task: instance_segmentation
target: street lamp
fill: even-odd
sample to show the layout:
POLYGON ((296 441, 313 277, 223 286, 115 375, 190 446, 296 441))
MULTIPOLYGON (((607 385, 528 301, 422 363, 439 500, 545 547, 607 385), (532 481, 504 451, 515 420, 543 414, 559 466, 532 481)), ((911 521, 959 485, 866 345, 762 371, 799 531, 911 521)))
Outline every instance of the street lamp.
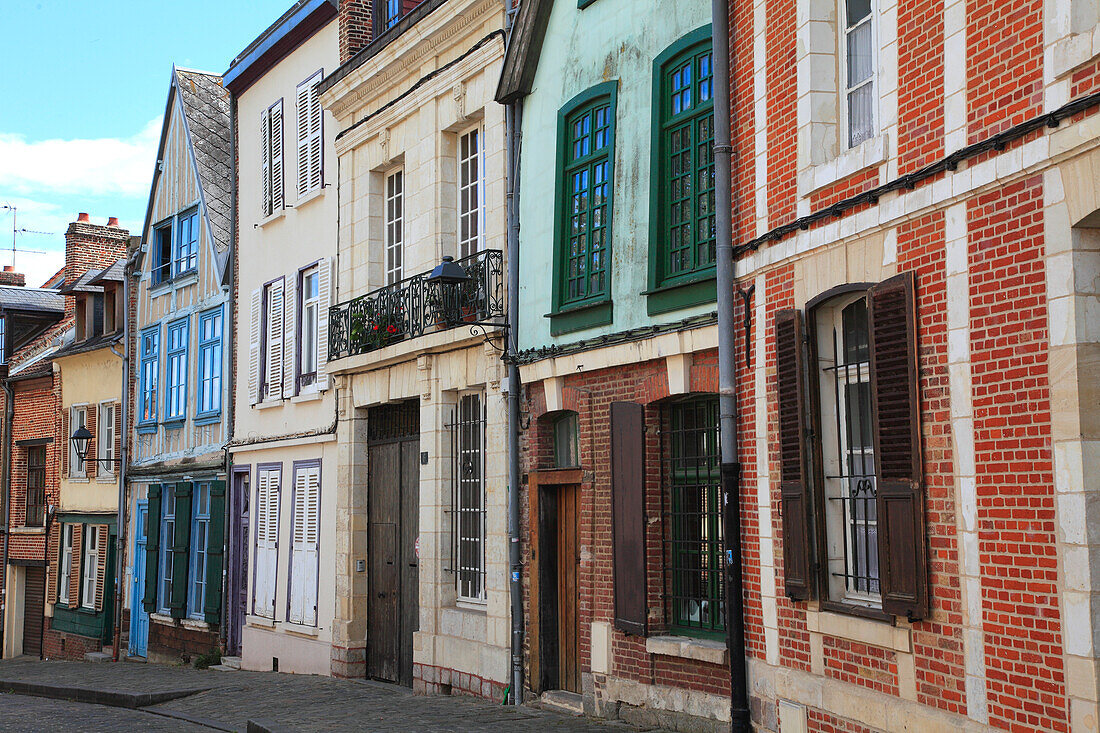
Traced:
POLYGON ((94 437, 86 426, 82 425, 75 430, 70 439, 75 449, 78 459, 81 464, 91 461, 115 465, 120 465, 122 462, 122 458, 94 458, 90 459, 86 457, 90 440, 94 437))

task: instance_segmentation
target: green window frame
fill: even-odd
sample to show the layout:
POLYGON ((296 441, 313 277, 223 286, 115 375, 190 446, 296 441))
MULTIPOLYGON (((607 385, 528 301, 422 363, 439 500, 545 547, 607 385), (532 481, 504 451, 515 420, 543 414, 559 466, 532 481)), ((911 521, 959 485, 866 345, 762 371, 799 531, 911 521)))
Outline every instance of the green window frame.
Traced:
MULTIPOLYGON (((650 276, 650 295, 714 278, 716 258, 716 231, 715 216, 713 64, 709 24, 685 36, 659 56, 654 63, 652 200, 650 276)), ((649 307, 651 314, 714 300, 713 287, 696 287, 693 292, 680 293, 680 300, 649 307)))
POLYGON ((691 636, 717 637, 723 634, 725 627, 725 606, 723 576, 723 559, 718 400, 716 395, 700 395, 666 404, 664 408, 665 462, 664 474, 669 498, 669 553, 668 582, 672 627, 674 633, 691 636))
POLYGON ((596 85, 570 100, 559 112, 559 133, 555 238, 553 314, 555 334, 610 322, 610 309, 591 310, 594 306, 609 305, 611 294, 611 268, 614 171, 614 152, 617 81, 596 85), (575 317, 580 310, 586 311, 579 320, 575 317))

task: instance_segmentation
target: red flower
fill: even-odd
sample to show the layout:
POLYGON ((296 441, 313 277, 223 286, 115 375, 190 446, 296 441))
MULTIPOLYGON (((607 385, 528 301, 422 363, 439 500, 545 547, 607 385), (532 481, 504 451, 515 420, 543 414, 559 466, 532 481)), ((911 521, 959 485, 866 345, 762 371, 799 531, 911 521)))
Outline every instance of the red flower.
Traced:
POLYGON ((392 334, 397 332, 397 328, 395 326, 391 325, 387 328, 388 332, 392 334))
POLYGON ((377 331, 379 327, 376 323, 373 327, 373 330, 377 331))

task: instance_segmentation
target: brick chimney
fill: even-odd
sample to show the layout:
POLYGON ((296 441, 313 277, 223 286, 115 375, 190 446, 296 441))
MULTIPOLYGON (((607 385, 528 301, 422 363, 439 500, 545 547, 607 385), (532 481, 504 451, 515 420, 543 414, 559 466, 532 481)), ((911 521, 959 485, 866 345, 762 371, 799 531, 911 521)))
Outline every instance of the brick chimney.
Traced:
POLYGON ((14 267, 10 265, 5 265, 0 273, 0 285, 4 285, 21 287, 25 287, 25 275, 14 271, 14 267))
MULTIPOLYGON (((121 228, 117 225, 117 218, 111 217, 108 225, 92 224, 87 213, 80 213, 75 222, 70 223, 65 235, 66 246, 65 255, 65 285, 70 285, 91 269, 101 270, 126 255, 126 248, 130 238, 128 230, 121 228)), ((75 314, 75 298, 66 298, 66 318, 75 314)))
POLYGON ((339 43, 340 63, 344 63, 370 42, 372 37, 373 0, 340 0, 339 11, 339 43))

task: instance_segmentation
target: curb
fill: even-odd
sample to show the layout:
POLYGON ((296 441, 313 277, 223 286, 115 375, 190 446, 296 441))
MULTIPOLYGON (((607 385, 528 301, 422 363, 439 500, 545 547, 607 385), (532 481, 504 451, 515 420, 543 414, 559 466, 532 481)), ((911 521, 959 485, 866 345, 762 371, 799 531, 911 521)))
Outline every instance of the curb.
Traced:
POLYGON ((185 688, 160 692, 142 693, 135 693, 112 690, 62 686, 13 680, 0 680, 0 692, 4 692, 77 702, 95 704, 132 709, 138 709, 193 695, 211 689, 206 687, 185 688))

